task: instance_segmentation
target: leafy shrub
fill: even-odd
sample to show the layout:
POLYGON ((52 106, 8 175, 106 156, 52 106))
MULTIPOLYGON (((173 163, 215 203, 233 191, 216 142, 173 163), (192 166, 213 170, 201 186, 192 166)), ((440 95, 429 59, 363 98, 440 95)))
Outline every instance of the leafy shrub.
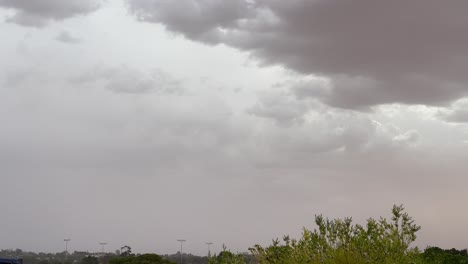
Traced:
POLYGON ((240 254, 235 254, 231 252, 223 245, 223 250, 218 254, 217 255, 209 256, 208 260, 208 264, 244 264, 245 260, 244 255, 240 254))
POLYGON ((318 228, 312 231, 304 228, 300 240, 291 239, 286 235, 281 242, 275 239, 272 244, 265 248, 257 244, 250 249, 260 264, 319 264, 392 264, 421 263, 419 249, 410 247, 416 238, 416 232, 420 230, 420 226, 415 225, 411 217, 405 212, 402 205, 398 206, 394 205, 392 211, 391 221, 384 218, 377 220, 370 218, 365 226, 353 224, 351 218, 329 220, 321 215, 315 216, 315 222, 318 228))

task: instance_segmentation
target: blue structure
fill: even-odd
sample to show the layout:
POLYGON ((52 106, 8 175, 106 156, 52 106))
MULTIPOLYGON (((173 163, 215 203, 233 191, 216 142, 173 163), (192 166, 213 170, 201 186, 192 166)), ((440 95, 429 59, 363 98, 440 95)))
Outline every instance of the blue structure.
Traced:
POLYGON ((23 260, 21 259, 4 258, 0 258, 0 264, 23 264, 23 260))

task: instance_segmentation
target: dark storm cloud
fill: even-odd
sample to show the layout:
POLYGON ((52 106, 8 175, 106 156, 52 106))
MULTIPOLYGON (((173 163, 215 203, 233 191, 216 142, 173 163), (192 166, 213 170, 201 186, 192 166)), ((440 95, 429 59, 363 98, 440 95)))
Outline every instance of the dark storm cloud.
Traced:
POLYGON ((13 16, 6 19, 5 21, 19 24, 25 26, 41 27, 47 24, 48 21, 53 20, 62 20, 79 15, 84 15, 92 12, 99 8, 101 0, 96 1, 90 0, 69 0, 65 1, 61 0, 43 0, 39 1, 33 0, 0 0, 0 7, 9 8, 13 8, 16 12, 13 16))
POLYGON ((130 7, 140 20, 151 22, 159 22, 164 21, 170 30, 179 32, 183 32, 191 38, 198 39, 210 34, 210 31, 220 28, 229 28, 236 27, 236 21, 252 14, 253 9, 247 2, 241 1, 230 1, 202 0, 198 1, 184 0, 175 2, 169 1, 135 0, 130 2, 130 7))
MULTIPOLYGON (((465 33, 468 19, 464 11, 468 9, 468 1, 454 1, 418 0, 414 1, 330 0, 309 1, 305 0, 282 1, 244 0, 229 1, 227 6, 224 1, 208 0, 182 1, 147 0, 129 0, 130 7, 140 20, 165 24, 168 30, 179 33, 190 39, 212 44, 223 43, 250 52, 263 63, 283 65, 300 73, 324 76, 330 80, 327 94, 321 96, 321 100, 331 105, 346 108, 363 108, 377 104, 394 103, 438 105, 447 103, 468 94, 468 78, 464 71, 468 66, 468 38, 465 33)), ((315 91, 310 91, 311 96, 315 96, 315 91)), ((313 90, 318 87, 309 87, 313 90)))

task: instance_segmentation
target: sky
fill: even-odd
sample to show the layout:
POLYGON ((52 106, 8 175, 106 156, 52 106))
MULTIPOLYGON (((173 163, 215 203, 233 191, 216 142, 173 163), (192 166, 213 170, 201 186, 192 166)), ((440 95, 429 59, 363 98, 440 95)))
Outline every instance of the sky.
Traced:
POLYGON ((224 244, 234 251, 243 252, 255 244, 268 245, 272 239, 288 234, 298 238, 303 227, 314 229, 314 216, 319 213, 331 218, 350 216, 359 224, 369 217, 389 216, 393 204, 402 204, 421 228, 415 245, 468 248, 468 213, 466 209, 468 178, 468 67, 467 2, 427 0, 402 1, 346 0, 177 0, 0 0, 0 178, 2 193, 0 201, 0 248, 50 252, 64 251, 64 238, 70 238, 69 250, 100 251, 99 242, 107 242, 106 250, 113 251, 127 244, 136 252, 176 253, 179 248, 178 239, 185 239, 184 252, 202 255, 207 253, 207 242, 213 242, 212 251, 218 252, 224 244))

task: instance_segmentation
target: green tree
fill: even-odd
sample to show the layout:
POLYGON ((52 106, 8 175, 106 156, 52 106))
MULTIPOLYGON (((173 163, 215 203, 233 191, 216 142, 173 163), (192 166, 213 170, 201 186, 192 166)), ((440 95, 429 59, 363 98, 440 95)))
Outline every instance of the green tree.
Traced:
POLYGON ((416 239, 416 233, 420 228, 404 210, 403 205, 393 207, 391 220, 381 218, 377 220, 369 218, 365 226, 353 224, 351 218, 337 219, 331 220, 320 215, 316 215, 315 222, 317 227, 314 231, 303 229, 302 237, 298 240, 285 236, 282 242, 274 239, 273 244, 265 248, 257 244, 250 250, 261 264, 291 264, 295 263, 308 264, 318 263, 323 264, 357 263, 374 264, 392 264, 421 263, 419 249, 411 247, 411 243, 416 239))
POLYGON ((80 262, 80 264, 99 264, 99 262, 98 258, 89 255, 89 256, 84 257, 80 262))
POLYGON ((121 246, 120 255, 121 256, 125 257, 128 256, 134 256, 134 254, 133 254, 130 246, 126 245, 125 244, 122 248, 121 246))
POLYGON ((134 256, 136 255, 115 258, 109 261, 109 264, 174 264, 176 263, 169 260, 164 259, 160 256, 156 254, 141 254, 143 255, 134 256))
POLYGON ((423 259, 425 264, 468 264, 468 255, 466 249, 462 250, 457 250, 453 248, 448 250, 446 250, 436 247, 427 247, 422 254, 423 259))
POLYGON ((240 254, 235 254, 231 252, 227 249, 225 245, 223 245, 223 250, 216 255, 210 256, 208 259, 208 264, 244 264, 245 260, 244 255, 240 254))

